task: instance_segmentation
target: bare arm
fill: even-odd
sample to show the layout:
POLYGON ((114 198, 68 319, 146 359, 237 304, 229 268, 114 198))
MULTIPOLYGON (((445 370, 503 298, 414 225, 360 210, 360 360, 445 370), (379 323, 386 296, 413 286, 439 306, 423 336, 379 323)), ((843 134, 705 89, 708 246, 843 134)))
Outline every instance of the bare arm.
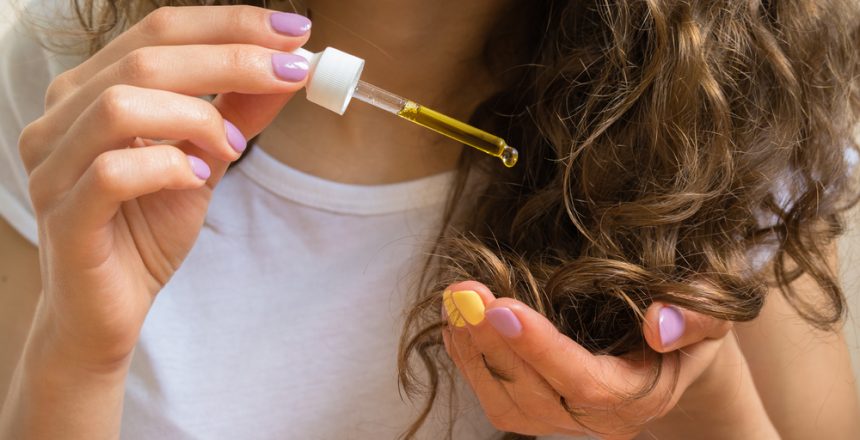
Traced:
MULTIPOLYGON (((16 438, 47 438, 64 434, 60 432, 51 432, 51 423, 44 420, 38 424, 42 429, 27 429, 28 435, 23 432, 23 422, 40 418, 39 414, 50 414, 52 410, 61 411, 74 416, 75 406, 87 400, 81 399, 81 395, 89 395, 92 400, 113 401, 107 406, 113 406, 114 410, 122 403, 123 377, 116 373, 111 381, 105 380, 112 375, 83 374, 71 366, 43 361, 48 359, 22 358, 25 344, 38 343, 33 336, 28 337, 40 297, 41 283, 38 250, 15 231, 4 220, 0 219, 0 339, 0 396, 4 406, 0 410, 0 426, 4 434, 16 438), (74 402, 70 407, 62 402, 74 402), (77 396, 72 399, 65 397, 71 395, 77 396), (33 411, 38 406, 38 413, 33 411)), ((119 420, 107 416, 104 420, 119 420)), ((97 431, 80 430, 79 432, 93 432, 97 431)))
POLYGON ((9 384, 21 353, 32 321, 41 288, 40 281, 37 249, 23 238, 4 220, 0 218, 0 403, 7 394, 9 384))
MULTIPOLYGON (((736 326, 740 344, 748 363, 758 390, 770 417, 784 439, 833 438, 860 438, 860 405, 858 401, 856 380, 851 369, 849 352, 842 332, 823 332, 814 328, 803 320, 786 301, 777 288, 769 294, 761 315, 754 321, 736 326)), ((799 290, 815 291, 819 288, 810 277, 805 275, 794 282, 799 290)), ((830 267, 836 268, 836 249, 834 245, 829 254, 830 267)))
POLYGON ((116 438, 119 434, 125 376, 144 320, 156 295, 188 254, 201 229, 214 187, 246 145, 245 135, 256 135, 266 127, 296 90, 302 87, 308 70, 289 53, 306 42, 309 35, 295 36, 279 32, 271 23, 277 12, 248 6, 160 8, 116 38, 83 63, 55 78, 46 94, 46 113, 22 129, 17 146, 29 178, 29 191, 40 233, 41 294, 22 350, 15 344, 19 359, 0 414, 0 437, 22 439, 61 438, 116 438), (195 97, 216 94, 212 103, 195 97), (166 139, 188 140, 174 143, 155 141, 166 139), (123 148, 133 142, 136 148, 123 148))
MULTIPOLYGON (((107 414, 118 414, 121 406, 125 373, 122 367, 112 374, 83 371, 67 364, 55 362, 48 358, 23 357, 26 344, 39 344, 39 336, 29 335, 40 299, 41 283, 38 250, 17 233, 6 221, 0 219, 0 339, 0 424, 0 436, 8 435, 12 438, 55 438, 69 434, 65 429, 60 432, 50 430, 55 425, 46 419, 48 415, 61 412, 76 420, 75 413, 87 402, 103 402, 104 423, 114 426, 106 430, 114 432, 118 429, 118 419, 107 414)), ((105 432, 104 426, 91 426, 73 430, 77 433, 105 432)), ((94 409, 100 405, 89 405, 87 409, 94 409)))

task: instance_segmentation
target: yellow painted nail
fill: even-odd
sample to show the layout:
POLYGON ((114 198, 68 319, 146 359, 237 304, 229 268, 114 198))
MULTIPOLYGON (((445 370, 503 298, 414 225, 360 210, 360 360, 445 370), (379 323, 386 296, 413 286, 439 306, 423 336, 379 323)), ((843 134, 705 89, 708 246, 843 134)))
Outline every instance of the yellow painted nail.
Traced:
POLYGON ((471 325, 478 325, 484 318, 485 307, 481 298, 475 291, 458 291, 451 294, 454 304, 464 319, 471 325))
POLYGON ((451 291, 447 290, 443 292, 443 305, 448 316, 449 322, 456 327, 465 327, 465 322, 462 316, 458 310, 453 300, 451 291))

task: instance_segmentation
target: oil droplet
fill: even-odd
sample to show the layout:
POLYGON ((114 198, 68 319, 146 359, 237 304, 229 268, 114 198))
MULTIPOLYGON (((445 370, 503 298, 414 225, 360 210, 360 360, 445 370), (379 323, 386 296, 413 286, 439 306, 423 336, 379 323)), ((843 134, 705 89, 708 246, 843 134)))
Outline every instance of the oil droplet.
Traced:
POLYGON ((506 144, 501 153, 500 157, 504 165, 509 168, 514 166, 517 162, 518 158, 518 151, 515 149, 507 145, 506 144))

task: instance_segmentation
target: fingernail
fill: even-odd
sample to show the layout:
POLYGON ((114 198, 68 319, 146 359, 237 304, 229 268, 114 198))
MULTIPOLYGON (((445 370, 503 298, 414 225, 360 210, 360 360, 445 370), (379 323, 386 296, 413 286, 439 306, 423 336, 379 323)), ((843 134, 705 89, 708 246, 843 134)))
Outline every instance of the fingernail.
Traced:
POLYGON ((447 316, 449 322, 456 327, 465 327, 465 322, 462 316, 453 301, 452 294, 450 291, 446 290, 443 294, 443 305, 446 312, 447 316))
POLYGON ((466 322, 472 325, 478 325, 484 318, 484 313, 485 307, 481 298, 475 291, 458 291, 451 294, 454 304, 466 322))
POLYGON ((206 162, 199 158, 195 156, 188 155, 187 157, 193 172, 199 179, 204 180, 208 179, 211 174, 210 168, 206 162))
POLYGON ((667 306, 660 309, 659 314, 659 329, 662 345, 664 348, 669 346, 680 338, 684 332, 685 326, 683 315, 675 308, 671 306, 667 306))
POLYGON ((244 151, 247 146, 247 142, 245 138, 237 127, 229 121, 225 120, 226 135, 228 142, 234 150, 240 153, 244 151))
POLYGON ((487 319, 492 326, 494 328, 505 337, 512 338, 519 336, 522 332, 522 325, 512 310, 506 307, 499 307, 488 310, 485 314, 487 319))
POLYGON ((307 76, 309 67, 308 61, 304 58, 298 55, 287 53, 277 53, 272 55, 272 62, 275 74, 281 79, 292 82, 302 81, 307 76))
POLYGON ((311 21, 306 17, 301 15, 290 13, 283 13, 280 12, 271 14, 270 19, 272 27, 276 32, 290 36, 304 36, 311 28, 311 21))

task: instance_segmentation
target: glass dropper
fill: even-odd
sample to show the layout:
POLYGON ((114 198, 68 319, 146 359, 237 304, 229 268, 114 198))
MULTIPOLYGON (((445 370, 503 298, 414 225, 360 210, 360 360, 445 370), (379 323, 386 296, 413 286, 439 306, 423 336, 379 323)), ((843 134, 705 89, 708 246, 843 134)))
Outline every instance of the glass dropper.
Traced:
POLYGON ((359 80, 352 97, 434 131, 493 156, 500 158, 506 167, 512 167, 516 164, 518 157, 518 151, 507 144, 505 140, 489 133, 375 86, 359 80))
POLYGON ((300 47, 292 52, 304 58, 310 71, 306 85, 306 96, 308 100, 339 114, 344 114, 352 97, 362 101, 491 155, 500 158, 505 166, 512 167, 516 164, 518 157, 517 150, 508 145, 505 140, 465 123, 360 80, 364 65, 363 59, 331 47, 315 54, 300 47))

